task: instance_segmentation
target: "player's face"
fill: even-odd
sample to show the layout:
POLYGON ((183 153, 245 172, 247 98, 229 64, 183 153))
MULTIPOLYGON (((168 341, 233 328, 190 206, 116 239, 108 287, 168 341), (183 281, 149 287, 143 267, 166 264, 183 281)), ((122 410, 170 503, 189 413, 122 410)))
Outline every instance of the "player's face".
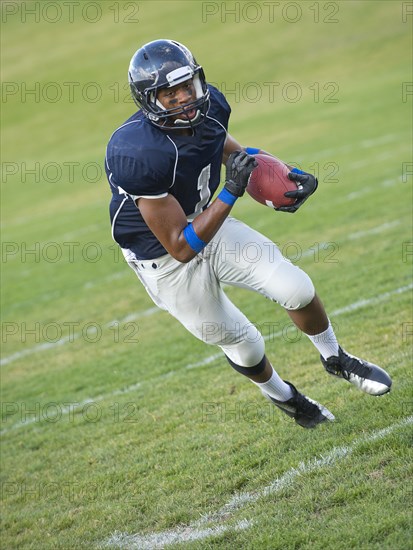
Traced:
MULTIPOLYGON (((170 88, 165 88, 158 91, 158 99, 165 109, 169 110, 177 108, 181 108, 190 103, 196 100, 196 94, 194 85, 192 79, 191 79, 170 88)), ((185 114, 179 114, 173 118, 178 119, 186 120, 194 118, 196 115, 196 109, 192 109, 185 112, 185 114)))

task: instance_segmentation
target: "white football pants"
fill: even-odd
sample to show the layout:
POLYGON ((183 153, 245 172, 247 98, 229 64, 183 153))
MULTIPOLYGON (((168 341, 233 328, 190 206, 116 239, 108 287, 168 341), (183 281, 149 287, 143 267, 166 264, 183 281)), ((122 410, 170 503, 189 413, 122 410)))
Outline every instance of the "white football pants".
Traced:
POLYGON ((314 286, 306 273, 283 257, 277 246, 262 235, 236 219, 228 217, 213 239, 202 252, 186 264, 179 262, 168 254, 156 259, 138 260, 130 250, 122 249, 125 259, 144 285, 149 295, 157 306, 167 311, 195 336, 206 343, 219 346, 232 361, 240 366, 251 367, 259 363, 265 352, 264 340, 258 330, 230 300, 222 289, 221 284, 236 286, 255 291, 291 310, 300 309, 310 303, 315 294, 314 286))

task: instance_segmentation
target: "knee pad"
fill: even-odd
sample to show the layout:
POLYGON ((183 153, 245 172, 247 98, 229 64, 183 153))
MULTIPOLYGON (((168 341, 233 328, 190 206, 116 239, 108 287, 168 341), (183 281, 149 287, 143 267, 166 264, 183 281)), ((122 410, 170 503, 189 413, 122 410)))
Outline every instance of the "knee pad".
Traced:
POLYGON ((283 307, 288 310, 296 310, 301 309, 310 303, 313 299, 315 295, 315 288, 309 276, 302 269, 287 261, 281 263, 274 274, 275 283, 277 287, 276 294, 276 301, 283 307))
POLYGON ((223 346, 219 346, 223 351, 230 362, 240 366, 249 368, 254 367, 260 363, 265 353, 265 345, 264 340, 261 334, 255 326, 250 324, 243 334, 243 339, 236 343, 223 346))

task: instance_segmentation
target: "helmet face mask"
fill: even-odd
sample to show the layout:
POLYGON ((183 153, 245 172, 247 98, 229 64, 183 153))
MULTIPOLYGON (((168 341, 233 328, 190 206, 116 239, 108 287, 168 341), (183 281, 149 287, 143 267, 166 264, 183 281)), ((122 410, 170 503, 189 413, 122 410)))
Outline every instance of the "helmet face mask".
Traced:
POLYGON ((129 82, 132 96, 135 102, 149 120, 155 125, 164 129, 174 129, 179 130, 193 127, 203 122, 209 107, 209 92, 202 67, 198 64, 189 50, 183 45, 171 40, 156 40, 145 45, 136 52, 132 58, 129 68, 129 82), (171 88, 189 80, 191 79, 195 90, 196 99, 182 106, 166 109, 158 99, 158 93, 160 89, 171 88), (196 109, 196 115, 191 118, 187 114, 196 109))

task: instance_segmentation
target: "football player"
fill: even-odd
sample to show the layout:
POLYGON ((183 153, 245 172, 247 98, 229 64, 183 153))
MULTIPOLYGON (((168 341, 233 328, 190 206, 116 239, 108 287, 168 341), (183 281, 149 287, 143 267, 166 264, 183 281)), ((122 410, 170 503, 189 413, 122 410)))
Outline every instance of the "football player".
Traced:
MULTIPOLYGON (((166 310, 194 335, 203 341, 220 347, 232 367, 259 387, 264 395, 300 425, 308 429, 335 417, 325 407, 300 393, 292 383, 281 379, 266 356, 263 337, 246 317, 229 299, 222 288, 223 283, 255 291, 281 305, 298 328, 306 334, 318 350, 327 373, 343 378, 368 394, 380 395, 390 391, 391 379, 383 369, 346 353, 340 346, 321 302, 308 275, 282 256, 276 245, 257 231, 230 216, 233 204, 243 196, 251 173, 256 165, 253 154, 265 153, 257 148, 243 147, 227 132, 230 108, 223 94, 206 82, 204 71, 186 47, 172 40, 156 40, 141 47, 132 57, 129 68, 130 90, 139 110, 114 132, 107 147, 105 166, 112 193, 110 208, 113 238, 120 246, 125 258, 156 305, 166 310), (225 166, 225 186, 216 196, 222 162, 225 166), (246 252, 251 243, 260 251, 259 257, 250 258, 246 252)), ((296 212, 317 188, 317 178, 290 166, 290 178, 297 182, 298 190, 288 194, 298 199, 293 205, 280 210, 296 212)))

